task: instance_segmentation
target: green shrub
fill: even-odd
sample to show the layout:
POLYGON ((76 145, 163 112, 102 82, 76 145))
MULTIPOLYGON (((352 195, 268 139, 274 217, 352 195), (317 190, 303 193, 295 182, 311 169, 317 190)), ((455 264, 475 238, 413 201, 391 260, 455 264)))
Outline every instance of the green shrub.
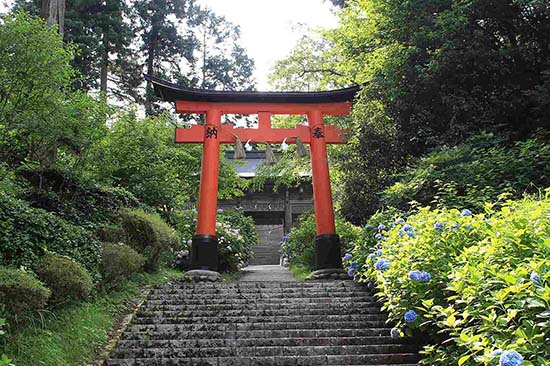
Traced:
MULTIPOLYGON (((216 232, 218 243, 219 271, 224 272, 234 272, 238 271, 246 264, 253 254, 253 247, 258 243, 258 234, 254 223, 251 218, 246 216, 240 210, 220 210, 217 217, 216 232)), ((178 250, 189 250, 191 239, 195 232, 197 217, 197 212, 194 210, 178 211, 171 216, 171 221, 180 235, 182 240, 178 250)))
POLYGON ((386 189, 382 194, 382 205, 396 207, 406 211, 415 205, 453 208, 468 207, 475 211, 482 211, 485 202, 494 202, 503 193, 508 192, 514 197, 520 197, 526 192, 536 192, 536 189, 550 186, 550 146, 547 135, 540 133, 541 136, 518 142, 511 146, 505 145, 501 140, 490 134, 477 136, 462 145, 450 148, 446 147, 436 150, 420 160, 417 165, 397 176, 398 182, 386 189))
POLYGON ((356 269, 361 282, 376 281, 382 299, 392 321, 408 335, 417 327, 431 335, 439 334, 440 340, 450 339, 442 345, 436 343, 427 347, 424 363, 431 365, 490 365, 498 361, 494 350, 517 350, 526 360, 525 365, 546 365, 550 360, 548 331, 550 324, 550 198, 540 200, 526 199, 518 202, 508 201, 497 211, 493 205, 485 205, 485 213, 473 215, 467 210, 431 210, 425 207, 404 222, 400 220, 385 222, 385 227, 376 228, 381 237, 377 248, 358 243, 352 252, 353 257, 346 263, 356 269), (404 315, 411 310, 417 314, 417 320, 407 323, 404 315), (390 268, 384 269, 384 260, 390 268))
POLYGON ((158 214, 148 213, 142 210, 128 210, 120 212, 121 224, 125 231, 128 238, 128 243, 133 249, 146 256, 146 261, 144 266, 145 270, 150 272, 158 270, 159 262, 162 253, 169 250, 177 247, 179 243, 179 239, 175 230, 166 224, 158 214))
MULTIPOLYGON (((281 251, 289 259, 291 264, 299 264, 311 269, 314 264, 314 249, 316 234, 316 226, 314 214, 310 213, 302 216, 291 230, 290 234, 286 236, 282 244, 281 251)), ((354 245, 356 241, 360 238, 361 232, 360 228, 338 217, 335 218, 336 231, 340 238, 342 254, 351 249, 354 245)))
POLYGON ((121 243, 119 242, 125 243, 129 240, 127 235, 124 229, 120 225, 110 224, 100 225, 96 230, 97 237, 103 242, 114 243, 121 243))
POLYGON ((33 273, 22 270, 0 266, 0 305, 4 307, 8 319, 16 323, 25 320, 25 318, 32 316, 39 311, 44 309, 50 296, 50 290, 43 285, 36 277, 33 273))
POLYGON ((118 288, 133 274, 138 272, 142 269, 146 258, 127 245, 120 243, 116 244, 110 243, 104 243, 102 247, 102 260, 101 264, 103 279, 107 288, 118 288))
POLYGON ((40 280, 46 284, 51 290, 51 296, 49 302, 52 306, 56 307, 71 301, 77 301, 86 299, 89 295, 93 287, 93 282, 91 276, 85 268, 70 258, 49 253, 35 265, 34 269, 40 280))
POLYGON ((32 185, 33 189, 28 192, 25 198, 28 202, 32 202, 32 207, 41 208, 53 213, 73 224, 92 229, 98 224, 112 221, 120 209, 138 207, 139 203, 131 193, 121 188, 105 187, 83 181, 69 172, 59 169, 20 169, 18 174, 32 185))
POLYGON ((24 202, 0 192, 0 265, 4 265, 18 267, 23 266, 29 268, 48 251, 67 256, 84 265, 94 278, 99 278, 100 250, 101 246, 99 241, 89 232, 41 209, 31 208, 24 202))

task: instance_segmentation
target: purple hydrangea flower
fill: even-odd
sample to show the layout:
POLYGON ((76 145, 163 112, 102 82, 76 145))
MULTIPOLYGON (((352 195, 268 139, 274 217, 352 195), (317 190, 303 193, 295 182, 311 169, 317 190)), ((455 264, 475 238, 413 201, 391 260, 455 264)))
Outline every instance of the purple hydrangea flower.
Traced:
POLYGON ((522 356, 517 351, 513 350, 506 350, 508 351, 503 351, 501 355, 500 356, 499 365, 502 366, 522 366, 524 362, 524 360, 522 356))
POLYGON ((361 266, 355 261, 353 261, 350 265, 350 267, 354 268, 355 270, 359 270, 361 266))
POLYGON ((354 268, 351 266, 349 267, 347 272, 350 277, 353 277, 354 276, 356 271, 355 268, 354 268))
POLYGON ((434 225, 434 229, 439 230, 443 230, 444 226, 442 223, 438 222, 437 221, 434 225))
POLYGON ((217 208, 217 213, 223 213, 223 209, 219 208, 218 210, 217 208))
POLYGON ((535 271, 532 271, 530 275, 530 280, 535 283, 540 283, 541 279, 540 275, 535 271))
POLYGON ((382 245, 379 243, 375 245, 375 248, 378 249, 382 249, 382 245))
POLYGON ((472 216, 472 212, 468 209, 464 209, 461 213, 461 216, 465 216, 464 217, 468 216, 472 216))
POLYGON ((378 270, 383 271, 387 270, 390 268, 390 264, 389 260, 381 258, 375 263, 375 268, 378 270))
POLYGON ((390 331, 390 335, 392 339, 399 339, 401 337, 400 332, 398 328, 392 328, 390 331))
POLYGON ((450 227, 452 229, 450 230, 455 230, 459 228, 459 225, 456 223, 454 224, 450 227))
POLYGON ((376 241, 377 240, 381 240, 383 239, 383 235, 379 233, 378 232, 375 236, 376 241))
POLYGON ((413 227, 411 225, 407 224, 403 226, 403 230, 406 230, 404 231, 409 232, 413 230, 413 227))
POLYGON ((369 282, 368 284, 367 282, 367 287, 368 289, 372 289, 376 287, 376 284, 373 282, 369 282))
POLYGON ((351 260, 353 258, 352 254, 348 253, 345 253, 344 257, 342 258, 347 261, 347 260, 351 260))
POLYGON ((386 229, 386 226, 385 225, 381 223, 381 225, 380 223, 377 228, 380 232, 381 231, 386 229))
POLYGON ((376 257, 377 256, 381 256, 382 254, 382 250, 378 250, 376 251, 375 252, 376 257))
POLYGON ((409 310, 404 314, 404 318, 405 322, 410 323, 411 323, 417 320, 418 317, 414 310, 409 310))

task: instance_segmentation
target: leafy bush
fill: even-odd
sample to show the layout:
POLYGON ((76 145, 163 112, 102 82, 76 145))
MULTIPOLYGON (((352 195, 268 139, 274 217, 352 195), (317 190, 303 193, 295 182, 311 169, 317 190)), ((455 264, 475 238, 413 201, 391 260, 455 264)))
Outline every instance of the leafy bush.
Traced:
MULTIPOLYGON (((235 272, 240 270, 251 257, 253 253, 253 247, 257 244, 258 236, 253 220, 245 216, 240 210, 220 210, 218 213, 216 228, 216 234, 218 242, 219 270, 223 272, 235 272)), ((187 211, 177 211, 172 215, 171 220, 176 228, 182 239, 180 250, 190 250, 191 239, 195 232, 197 217, 197 213, 194 209, 187 211)))
POLYGON ((41 209, 31 208, 24 202, 0 192, 0 265, 8 265, 17 267, 22 266, 29 268, 48 251, 67 256, 84 265, 94 278, 99 278, 100 244, 92 234, 82 228, 75 226, 56 216, 41 209))
POLYGON ((35 265, 34 269, 40 280, 46 284, 51 290, 51 295, 49 302, 52 306, 56 307, 71 301, 77 301, 86 299, 90 293, 93 287, 93 282, 91 277, 85 268, 70 258, 49 253, 35 265))
POLYGON ((142 210, 137 209, 121 211, 120 214, 121 224, 125 231, 128 238, 128 245, 146 257, 146 261, 144 265, 145 270, 151 272, 156 271, 159 265, 159 261, 162 253, 178 246, 179 239, 176 231, 163 221, 159 214, 148 213, 142 210))
POLYGON ((112 221, 118 211, 123 208, 131 208, 138 207, 139 203, 131 193, 121 188, 102 187, 92 183, 83 181, 69 172, 59 169, 27 169, 19 169, 19 174, 32 185, 33 189, 27 193, 25 198, 28 202, 32 202, 33 207, 45 209, 76 225, 91 228, 97 224, 112 221))
MULTIPOLYGON (((310 213, 301 217, 291 231, 289 235, 285 237, 281 247, 281 252, 289 259, 291 264, 300 264, 310 268, 314 265, 314 249, 316 234, 316 227, 314 214, 310 213)), ((343 253, 352 248, 354 244, 359 238, 361 234, 360 228, 338 217, 335 220, 337 234, 340 236, 341 245, 341 249, 343 253)))
POLYGON ((133 274, 138 272, 142 269, 146 258, 127 245, 120 243, 116 244, 110 243, 104 243, 102 247, 102 260, 101 265, 103 278, 104 282, 108 288, 118 288, 133 274))
POLYGON ((0 304, 5 308, 7 318, 17 323, 45 308, 50 295, 50 290, 45 287, 36 277, 33 273, 22 270, 0 266, 0 304))
POLYGON ((450 208, 468 207, 476 211, 483 210, 484 202, 494 202, 501 193, 507 192, 518 198, 526 192, 532 192, 541 187, 550 186, 550 145, 547 137, 541 132, 541 136, 518 142, 511 146, 506 146, 501 140, 490 134, 476 136, 464 144, 456 147, 439 149, 422 158, 415 167, 396 177, 400 180, 382 193, 382 204, 408 210, 411 203, 415 205, 433 205, 450 208))
POLYGON ((550 323, 550 198, 540 200, 526 199, 518 202, 508 201, 498 211, 491 205, 485 205, 485 213, 474 215, 468 210, 432 210, 424 208, 406 220, 387 222, 378 229, 378 245, 367 249, 366 245, 358 243, 347 263, 351 267, 354 260, 358 279, 363 282, 376 281, 384 306, 399 329, 410 335, 417 328, 450 341, 426 347, 426 365, 490 365, 497 360, 499 352, 503 350, 516 350, 526 359, 525 365, 546 365, 550 360, 548 331, 550 323))

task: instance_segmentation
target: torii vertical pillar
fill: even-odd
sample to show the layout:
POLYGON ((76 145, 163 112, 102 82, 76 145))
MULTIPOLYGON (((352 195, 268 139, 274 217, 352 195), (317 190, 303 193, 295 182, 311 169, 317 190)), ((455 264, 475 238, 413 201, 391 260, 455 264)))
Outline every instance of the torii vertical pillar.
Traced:
POLYGON ((192 237, 191 258, 191 264, 193 269, 205 269, 217 271, 218 267, 218 242, 216 234, 217 194, 218 190, 219 162, 221 130, 221 111, 214 109, 210 109, 206 111, 206 125, 204 129, 204 137, 199 194, 198 220, 196 234, 192 237))
POLYGON ((307 114, 311 137, 310 138, 312 174, 316 227, 315 252, 315 260, 314 269, 338 269, 342 268, 340 241, 339 237, 336 233, 329 171, 323 119, 323 113, 319 110, 314 110, 307 114))

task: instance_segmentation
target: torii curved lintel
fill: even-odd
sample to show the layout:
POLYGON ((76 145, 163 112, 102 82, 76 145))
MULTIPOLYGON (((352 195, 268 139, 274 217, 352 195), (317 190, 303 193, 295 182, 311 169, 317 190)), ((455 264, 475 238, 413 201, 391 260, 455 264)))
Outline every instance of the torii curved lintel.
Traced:
POLYGON ((186 87, 172 83, 150 75, 145 75, 145 79, 153 84, 155 94, 163 100, 168 101, 184 101, 201 102, 224 103, 270 103, 277 104, 281 103, 290 104, 308 104, 331 103, 352 102, 360 87, 356 86, 336 90, 315 92, 277 91, 271 91, 267 92, 255 91, 206 90, 186 87))

